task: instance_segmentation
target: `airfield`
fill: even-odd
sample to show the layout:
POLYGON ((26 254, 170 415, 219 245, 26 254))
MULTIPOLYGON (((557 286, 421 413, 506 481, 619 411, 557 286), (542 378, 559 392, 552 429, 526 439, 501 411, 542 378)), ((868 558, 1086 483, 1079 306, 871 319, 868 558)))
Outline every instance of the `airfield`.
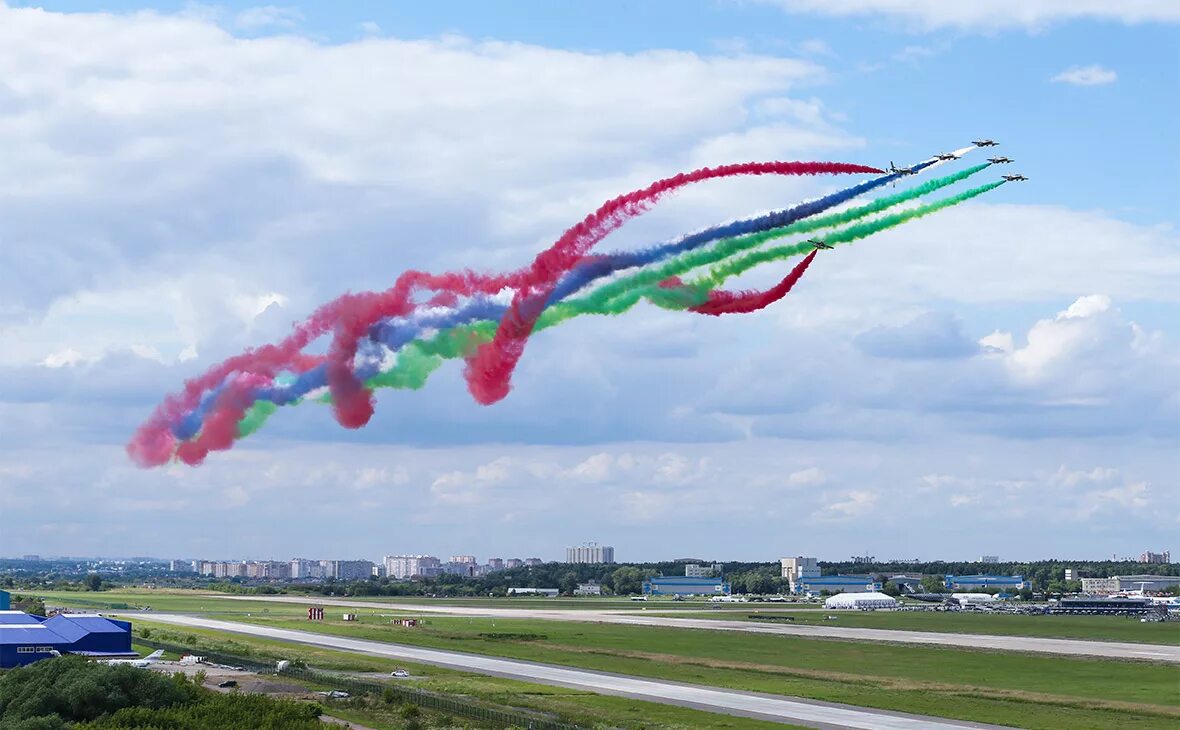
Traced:
POLYGON ((660 728, 699 727, 927 728, 986 727, 1156 728, 1180 722, 1180 624, 1144 624, 1126 617, 1060 617, 887 612, 833 612, 806 605, 727 604, 716 608, 700 602, 652 601, 640 604, 608 599, 396 599, 209 594, 195 591, 137 591, 124 593, 44 594, 48 603, 118 614, 159 640, 273 658, 302 658, 310 665, 379 674, 407 666, 420 686, 499 700, 568 717, 593 718, 599 726, 660 728), (325 607, 324 621, 308 621, 305 610, 312 605, 325 607), (411 629, 398 623, 410 617, 419 623, 411 629))

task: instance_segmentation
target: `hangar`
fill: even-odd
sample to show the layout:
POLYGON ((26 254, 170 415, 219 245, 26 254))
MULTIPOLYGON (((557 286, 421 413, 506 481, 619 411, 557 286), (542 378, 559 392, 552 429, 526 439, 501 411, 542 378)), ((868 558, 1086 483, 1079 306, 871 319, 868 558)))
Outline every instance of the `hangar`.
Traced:
POLYGON ((96 615, 58 615, 47 619, 18 611, 0 611, 0 668, 10 668, 27 664, 59 654, 70 653, 99 658, 136 657, 136 653, 131 650, 131 626, 129 622, 110 619, 96 615))

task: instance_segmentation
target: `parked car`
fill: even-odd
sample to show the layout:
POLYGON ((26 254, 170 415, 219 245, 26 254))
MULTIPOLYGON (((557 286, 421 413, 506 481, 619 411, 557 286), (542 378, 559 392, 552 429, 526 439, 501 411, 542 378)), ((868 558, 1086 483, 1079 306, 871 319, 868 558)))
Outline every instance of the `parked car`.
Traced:
POLYGON ((233 679, 220 682, 218 685, 219 688, 230 688, 237 687, 238 683, 233 679))
POLYGON ((397 669, 390 673, 391 677, 401 678, 405 678, 410 676, 409 671, 402 669, 397 669))

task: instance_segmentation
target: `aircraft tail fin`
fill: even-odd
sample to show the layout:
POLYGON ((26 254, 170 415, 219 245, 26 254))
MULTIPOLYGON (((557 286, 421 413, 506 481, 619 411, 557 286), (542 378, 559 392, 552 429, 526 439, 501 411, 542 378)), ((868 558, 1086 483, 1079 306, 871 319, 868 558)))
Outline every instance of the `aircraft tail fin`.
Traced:
POLYGON ((161 658, 164 654, 164 650, 156 650, 144 658, 150 660, 157 660, 161 658))

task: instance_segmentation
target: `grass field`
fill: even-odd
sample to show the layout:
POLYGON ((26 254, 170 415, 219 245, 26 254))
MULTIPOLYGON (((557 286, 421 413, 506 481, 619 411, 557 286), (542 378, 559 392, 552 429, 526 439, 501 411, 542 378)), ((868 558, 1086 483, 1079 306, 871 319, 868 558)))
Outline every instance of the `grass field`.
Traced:
MULTIPOLYGON (((199 629, 190 629, 135 620, 136 632, 149 627, 153 639, 260 659, 299 659, 315 667, 356 674, 386 675, 395 668, 405 668, 413 675, 412 686, 435 692, 468 697, 501 706, 521 708, 552 714, 586 727, 611 727, 653 730, 686 730, 706 727, 736 730, 766 730, 793 726, 714 714, 695 710, 519 681, 376 657, 199 629)), ((379 727, 404 727, 399 722, 374 723, 374 713, 354 711, 334 705, 330 714, 379 727)), ((146 653, 151 649, 140 644, 136 649, 146 653)))
POLYGON ((531 660, 613 672, 809 698, 962 719, 972 719, 1029 728, 1149 728, 1180 721, 1180 699, 1176 693, 1178 669, 1152 664, 965 651, 951 648, 911 647, 780 637, 749 636, 699 631, 502 619, 434 618, 418 629, 393 628, 380 616, 362 614, 359 625, 331 619, 313 624, 288 617, 236 617, 252 623, 531 660))
MULTIPOLYGON (((840 612, 771 608, 766 604, 721 604, 723 609, 705 609, 701 603, 664 601, 641 603, 604 599, 553 600, 549 599, 408 599, 387 597, 367 599, 350 597, 347 601, 378 602, 418 605, 565 609, 570 603, 584 610, 616 610, 622 608, 663 615, 713 619, 754 620, 749 616, 790 616, 796 625, 834 625, 823 619, 823 615, 838 615, 837 626, 961 633, 1028 636, 1180 645, 1180 623, 1143 623, 1128 617, 1080 616, 1031 616, 966 612, 840 612)), ((185 591, 174 592, 142 590, 98 593, 52 592, 38 594, 50 602, 96 609, 148 605, 159 611, 214 613, 258 613, 297 616, 305 613, 305 605, 315 605, 315 598, 309 598, 304 605, 259 601, 221 600, 214 595, 185 591)), ((345 608, 331 608, 332 612, 344 612, 345 608)))
MULTIPOLYGON (((927 647, 692 630, 530 619, 474 618, 419 614, 426 624, 414 630, 389 625, 390 610, 359 608, 360 622, 342 622, 343 608, 328 610, 325 622, 307 623, 303 605, 227 600, 189 594, 53 594, 50 601, 72 596, 152 605, 154 609, 204 613, 224 619, 558 664, 620 673, 810 698, 856 705, 1033 728, 1156 728, 1180 723, 1180 668, 1171 665, 927 647)), ((952 621, 975 621, 968 626, 982 633, 1021 633, 1042 627, 1031 622, 1064 620, 1087 638, 1114 638, 1111 625, 1153 629, 1173 627, 1105 617, 1030 617, 957 614, 840 614, 841 626, 886 615, 892 619, 940 621, 943 631, 968 631, 952 621), (980 631, 983 624, 1011 626, 1011 630, 980 631)), ((808 616, 799 611, 797 622, 808 616)))
POLYGON ((1056 616, 969 612, 880 612, 787 611, 761 608, 748 608, 740 613, 695 612, 659 613, 655 615, 715 619, 761 621, 770 622, 776 617, 790 617, 792 625, 837 626, 921 631, 1080 639, 1087 640, 1180 645, 1180 622, 1142 623, 1131 617, 1105 616, 1056 616), (828 615, 838 616, 834 623, 824 619, 828 615))

